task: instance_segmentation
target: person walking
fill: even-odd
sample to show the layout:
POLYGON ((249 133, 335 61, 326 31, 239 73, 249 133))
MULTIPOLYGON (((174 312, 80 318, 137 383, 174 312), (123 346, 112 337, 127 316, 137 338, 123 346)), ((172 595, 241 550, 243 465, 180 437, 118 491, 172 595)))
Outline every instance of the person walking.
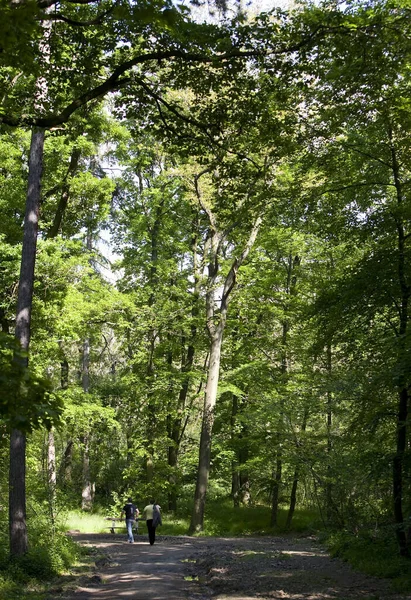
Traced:
POLYGON ((154 500, 150 500, 150 502, 143 510, 146 520, 147 527, 150 546, 155 543, 155 539, 156 527, 162 523, 160 508, 154 500))
POLYGON ((139 515, 139 511, 137 507, 133 502, 130 496, 127 501, 122 510, 120 518, 122 519, 125 514, 125 520, 127 531, 127 537, 129 544, 134 542, 133 530, 132 529, 134 522, 139 515))

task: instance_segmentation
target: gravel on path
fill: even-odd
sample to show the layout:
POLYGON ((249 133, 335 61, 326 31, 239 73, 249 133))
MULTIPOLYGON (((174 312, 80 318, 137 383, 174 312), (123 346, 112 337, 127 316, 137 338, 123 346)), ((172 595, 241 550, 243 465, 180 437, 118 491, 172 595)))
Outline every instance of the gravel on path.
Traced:
POLYGON ((411 600, 411 595, 394 593, 388 580, 369 577, 355 571, 339 559, 332 559, 315 538, 290 536, 250 538, 202 538, 163 536, 159 535, 155 545, 151 547, 145 538, 139 536, 134 544, 128 544, 123 536, 102 534, 78 534, 73 537, 82 544, 93 548, 96 556, 96 567, 94 575, 82 579, 75 590, 59 596, 62 600, 301 600, 411 600))

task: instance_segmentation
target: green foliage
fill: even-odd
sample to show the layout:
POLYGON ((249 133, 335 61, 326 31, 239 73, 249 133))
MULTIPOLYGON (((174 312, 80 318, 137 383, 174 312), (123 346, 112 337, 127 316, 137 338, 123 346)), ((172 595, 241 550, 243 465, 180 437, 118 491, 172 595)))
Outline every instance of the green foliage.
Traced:
POLYGON ((16 358, 21 352, 17 347, 14 339, 0 332, 0 419, 10 428, 15 428, 27 432, 42 426, 50 427, 59 420, 62 410, 62 401, 54 392, 49 381, 21 365, 21 361, 16 358))
MULTIPOLYGON (((107 533, 110 522, 104 522, 105 514, 102 510, 91 513, 87 513, 77 510, 71 510, 66 512, 62 518, 65 530, 69 531, 72 530, 77 530, 83 533, 107 533)), ((107 511, 107 516, 120 516, 121 507, 119 510, 113 511, 107 511)))
MULTIPOLYGON (((270 526, 270 507, 262 505, 233 507, 231 499, 220 499, 207 502, 204 531, 200 535, 209 536, 244 536, 273 535, 285 532, 285 524, 288 511, 284 508, 280 509, 278 525, 275 529, 270 526)), ((301 508, 296 511, 292 525, 291 532, 308 532, 313 533, 319 529, 321 525, 318 512, 305 508, 301 508)), ((166 517, 163 522, 167 523, 166 517)))
POLYGON ((328 538, 327 543, 332 556, 337 556, 348 562, 356 569, 373 576, 392 579, 393 587, 399 592, 411 592, 411 569, 410 560, 398 555, 394 528, 383 529, 375 531, 362 530, 356 535, 346 531, 335 532, 328 538))
POLYGON ((30 521, 29 530, 31 546, 27 554, 10 561, 7 552, 7 541, 5 532, 1 532, 0 575, 0 599, 5 600, 16 600, 20 598, 28 598, 35 600, 42 598, 48 583, 57 576, 67 572, 75 563, 84 551, 61 529, 57 529, 51 526, 48 517, 37 511, 37 518, 30 521))

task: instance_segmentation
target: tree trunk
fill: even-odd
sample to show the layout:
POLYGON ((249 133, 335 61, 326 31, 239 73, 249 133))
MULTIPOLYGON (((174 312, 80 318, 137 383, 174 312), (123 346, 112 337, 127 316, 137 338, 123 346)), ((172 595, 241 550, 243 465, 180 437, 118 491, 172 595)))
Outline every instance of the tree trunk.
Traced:
MULTIPOLYGON (((406 241, 407 237, 404 228, 404 219, 400 210, 396 220, 397 232, 398 262, 398 278, 401 294, 399 309, 398 352, 398 370, 400 374, 398 388, 398 402, 396 436, 396 453, 393 460, 393 494, 394 516, 396 524, 396 532, 400 555, 408 557, 410 553, 409 548, 410 542, 407 538, 403 512, 403 501, 404 459, 406 450, 408 407, 409 400, 407 375, 408 363, 406 343, 406 337, 408 332, 409 302, 411 290, 406 277, 406 241)), ((391 147, 392 169, 398 207, 403 208, 404 198, 400 176, 400 169, 391 128, 389 128, 389 136, 391 147)))
POLYGON ((64 452, 63 458, 59 468, 59 481, 62 481, 63 486, 68 483, 71 483, 72 479, 72 460, 73 448, 74 444, 72 439, 67 442, 66 448, 64 452))
POLYGON ((285 527, 286 531, 290 530, 293 516, 294 514, 296 504, 297 492, 299 477, 299 468, 300 467, 296 466, 294 474, 293 483, 290 496, 290 504, 285 527))
MULTIPOLYGON (((292 520, 295 510, 297 495, 298 484, 299 482, 300 470, 298 462, 295 468, 292 488, 290 496, 290 504, 285 527, 288 531, 291 527, 292 520)), ((303 422, 301 427, 301 431, 303 434, 306 430, 307 421, 308 417, 308 412, 306 409, 304 413, 303 422)), ((296 440, 297 448, 301 447, 301 443, 296 440)), ((297 461, 298 461, 298 456, 297 457, 297 461)))
POLYGON ((189 373, 193 367, 195 354, 195 343, 197 336, 197 321, 199 312, 199 308, 198 304, 200 295, 200 276, 197 256, 198 250, 198 233, 199 221, 198 210, 195 210, 192 221, 192 227, 191 250, 193 262, 194 284, 193 295, 191 305, 191 314, 192 322, 187 351, 185 353, 185 339, 183 338, 181 344, 181 373, 185 374, 179 393, 176 418, 171 415, 169 420, 168 431, 172 443, 169 447, 168 458, 168 462, 171 472, 169 479, 170 484, 169 501, 169 510, 176 512, 177 508, 177 500, 176 477, 179 450, 182 438, 186 427, 187 421, 183 416, 186 408, 190 384, 190 377, 189 373))
POLYGON ((83 470, 82 500, 81 507, 83 511, 91 511, 93 504, 93 486, 91 481, 90 470, 90 463, 89 440, 89 436, 88 434, 82 437, 81 441, 83 448, 83 464, 82 462, 83 470))
MULTIPOLYGON (((81 506, 83 511, 88 511, 92 509, 93 501, 92 485, 90 473, 90 448, 89 450, 90 438, 88 431, 82 438, 83 454, 82 472, 83 476, 82 493, 82 501, 81 506)), ((90 379, 89 375, 90 357, 90 342, 89 338, 86 338, 83 344, 82 375, 82 386, 85 393, 89 393, 90 379)))
MULTIPOLYGON (((284 317, 282 327, 281 356, 281 381, 285 387, 289 371, 288 346, 288 334, 290 329, 289 312, 291 297, 295 294, 296 282, 296 275, 293 274, 294 269, 300 265, 301 260, 299 256, 292 257, 291 251, 288 256, 287 267, 287 277, 285 289, 286 295, 284 310, 284 317)), ((283 457, 283 430, 284 408, 285 399, 283 396, 280 402, 277 437, 276 464, 273 474, 272 491, 271 524, 274 528, 278 521, 278 511, 280 500, 280 492, 282 481, 283 457)))
MULTIPOLYGON (((146 374, 148 391, 147 392, 147 418, 146 435, 147 441, 145 463, 147 483, 152 483, 154 476, 154 461, 156 430, 156 405, 154 391, 154 380, 155 372, 154 355, 158 334, 157 328, 153 326, 148 333, 148 353, 149 355, 146 374)), ((150 281, 151 291, 148 301, 148 305, 151 309, 154 307, 158 285, 158 240, 162 223, 163 215, 164 198, 156 208, 155 217, 152 227, 149 229, 150 233, 151 254, 150 259, 150 273, 149 277, 150 281)))
POLYGON ((205 506, 210 466, 211 451, 212 431, 215 416, 214 411, 216 402, 218 385, 222 341, 223 337, 223 327, 218 329, 216 336, 212 339, 210 349, 210 360, 204 401, 201 436, 200 441, 199 460, 196 487, 194 501, 194 505, 189 532, 193 533, 201 531, 203 527, 205 506))
MULTIPOLYGON (((44 130, 34 130, 32 133, 29 162, 28 188, 26 202, 21 264, 18 292, 15 337, 22 351, 15 354, 15 359, 24 369, 28 367, 28 356, 31 328, 31 318, 38 226, 39 212, 41 193, 41 182, 43 162, 44 130)), ((20 556, 28 551, 28 543, 26 523, 25 454, 26 441, 24 433, 13 429, 10 440, 9 497, 9 529, 10 553, 12 557, 20 556)))
POLYGON ((28 550, 28 542, 26 522, 26 480, 25 482, 26 470, 25 454, 26 446, 26 436, 17 430, 13 430, 11 434, 10 443, 10 463, 9 486, 9 523, 10 553, 11 557, 17 557, 25 554, 28 550))
POLYGON ((278 512, 280 497, 280 491, 282 476, 282 453, 281 442, 278 438, 277 445, 277 452, 276 465, 275 469, 273 473, 272 490, 271 518, 271 526, 275 527, 278 523, 278 512))
POLYGON ((245 424, 241 423, 239 432, 237 434, 238 422, 237 416, 240 411, 240 405, 243 404, 235 394, 232 394, 231 429, 231 445, 235 452, 235 458, 232 464, 232 479, 231 494, 234 506, 238 506, 241 504, 248 505, 250 502, 250 484, 248 472, 244 467, 245 463, 247 462, 249 453, 246 434, 247 428, 245 424))
POLYGON ((46 239, 53 239, 58 235, 68 203, 70 195, 70 182, 66 180, 75 174, 77 170, 81 154, 80 149, 74 149, 71 155, 70 163, 67 175, 66 175, 58 206, 57 207, 53 222, 46 235, 46 239))
POLYGON ((240 486, 239 463, 239 454, 238 450, 235 450, 235 441, 236 443, 235 428, 237 419, 238 409, 238 398, 236 394, 231 394, 232 401, 231 406, 231 421, 230 425, 231 429, 231 443, 234 453, 235 457, 232 462, 232 473, 231 494, 233 501, 234 508, 240 506, 240 486))
POLYGON ((56 477, 57 479, 56 470, 56 456, 55 443, 54 430, 53 428, 48 432, 47 449, 47 481, 49 493, 49 507, 50 513, 51 523, 54 524, 56 515, 56 477))
MULTIPOLYGON (((332 437, 331 430, 332 432, 333 402, 332 394, 330 390, 327 391, 327 465, 326 492, 326 508, 327 522, 331 524, 332 518, 332 508, 333 504, 332 493, 332 470, 331 466, 332 446, 332 437)), ((332 350, 331 343, 327 342, 327 372, 330 378, 332 373, 332 350)))
POLYGON ((249 253, 256 239, 262 220, 261 215, 256 218, 246 243, 239 256, 235 258, 224 280, 222 290, 217 293, 217 285, 219 273, 219 260, 225 233, 218 230, 216 219, 208 204, 203 202, 199 184, 200 177, 208 171, 206 170, 195 178, 195 191, 199 204, 209 219, 210 227, 204 251, 204 260, 208 262, 208 273, 206 299, 207 330, 210 338, 210 356, 204 402, 199 452, 199 460, 193 510, 189 531, 191 533, 200 532, 203 528, 206 496, 210 467, 212 432, 215 416, 214 411, 217 397, 222 341, 227 318, 228 307, 231 293, 235 287, 238 271, 249 253))

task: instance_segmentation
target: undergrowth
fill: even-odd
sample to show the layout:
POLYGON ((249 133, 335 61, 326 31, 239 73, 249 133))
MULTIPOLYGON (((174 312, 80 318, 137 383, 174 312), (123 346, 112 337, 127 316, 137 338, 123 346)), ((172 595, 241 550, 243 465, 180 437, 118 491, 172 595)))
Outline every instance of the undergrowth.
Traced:
POLYGON ((28 522, 29 544, 29 551, 21 557, 10 559, 8 551, 8 541, 5 529, 0 532, 0 600, 18 600, 22 599, 35 600, 43 600, 50 584, 54 579, 68 573, 84 552, 81 547, 68 537, 62 529, 52 527, 48 520, 40 515, 28 522))
POLYGON ((332 556, 337 556, 348 562, 356 569, 366 574, 392 580, 393 588, 398 592, 411 592, 411 559, 400 557, 394 531, 391 529, 377 531, 362 531, 356 535, 346 531, 342 531, 332 534, 328 539, 327 545, 332 556))

